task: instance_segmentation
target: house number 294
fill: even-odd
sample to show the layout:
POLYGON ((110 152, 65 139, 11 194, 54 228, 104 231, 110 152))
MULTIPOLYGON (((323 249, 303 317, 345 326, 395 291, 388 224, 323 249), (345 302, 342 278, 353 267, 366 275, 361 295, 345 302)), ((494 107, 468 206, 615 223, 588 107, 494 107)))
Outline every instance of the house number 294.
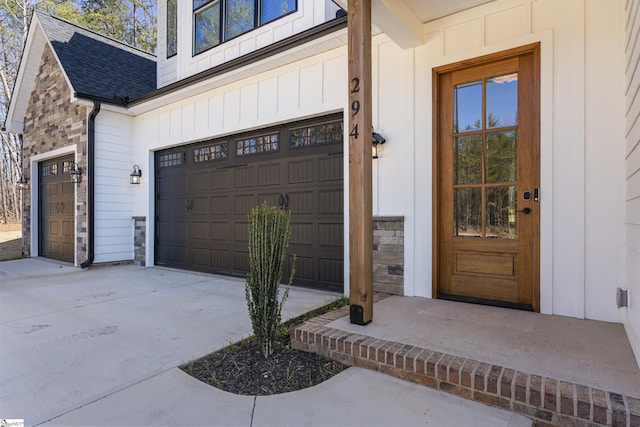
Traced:
MULTIPOLYGON (((357 94, 360 90, 360 80, 357 76, 351 79, 351 85, 350 94, 357 94)), ((352 117, 356 117, 356 116, 360 111, 361 106, 360 105, 360 101, 356 99, 352 101, 351 106, 352 117)), ((357 120, 353 120, 356 121, 349 135, 355 139, 358 139, 359 135, 358 126, 357 120)))

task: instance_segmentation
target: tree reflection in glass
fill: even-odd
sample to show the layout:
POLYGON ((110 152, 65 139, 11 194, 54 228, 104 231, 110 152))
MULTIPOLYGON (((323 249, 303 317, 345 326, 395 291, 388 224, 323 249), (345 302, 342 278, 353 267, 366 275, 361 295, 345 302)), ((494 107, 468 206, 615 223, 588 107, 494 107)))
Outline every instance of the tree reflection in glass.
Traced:
POLYGON ((517 238, 516 217, 515 213, 517 205, 516 194, 516 186, 505 186, 501 187, 487 188, 486 193, 486 237, 492 238, 513 239, 517 238))
POLYGON ((482 134, 471 135, 456 137, 454 147, 454 184, 482 184, 482 134))
POLYGON ((513 73, 481 80, 454 85, 453 144, 453 193, 454 236, 459 237, 479 237, 509 239, 517 239, 517 176, 518 146, 517 135, 518 95, 518 73, 513 73))
POLYGON ((469 237, 482 237, 482 188, 460 188, 454 190, 454 235, 458 237, 460 236, 469 237))

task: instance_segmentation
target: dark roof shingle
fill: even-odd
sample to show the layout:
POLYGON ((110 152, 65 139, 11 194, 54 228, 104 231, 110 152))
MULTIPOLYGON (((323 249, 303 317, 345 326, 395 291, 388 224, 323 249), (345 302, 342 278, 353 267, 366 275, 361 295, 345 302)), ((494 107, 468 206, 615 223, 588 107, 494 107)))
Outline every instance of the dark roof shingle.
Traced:
POLYGON ((75 92, 99 98, 108 99, 137 98, 156 89, 156 62, 154 56, 53 16, 37 12, 38 18, 75 92))

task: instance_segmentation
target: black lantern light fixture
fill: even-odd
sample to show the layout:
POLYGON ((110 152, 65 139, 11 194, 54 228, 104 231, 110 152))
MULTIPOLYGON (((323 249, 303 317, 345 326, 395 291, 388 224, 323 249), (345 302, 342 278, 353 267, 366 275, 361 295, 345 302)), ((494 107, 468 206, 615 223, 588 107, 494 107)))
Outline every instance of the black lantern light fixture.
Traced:
POLYGON ((70 168, 69 173, 71 178, 71 182, 75 184, 82 182, 82 169, 74 162, 70 163, 70 168))
POLYGON ((17 180, 16 184, 17 188, 21 190, 28 190, 29 188, 29 182, 28 178, 22 176, 17 180))
POLYGON ((133 171, 130 175, 130 183, 133 184, 140 184, 141 182, 141 175, 142 173, 140 168, 137 164, 133 166, 133 171))
POLYGON ((374 159, 378 159, 378 146, 384 144, 387 140, 381 135, 379 133, 373 132, 372 141, 372 158, 374 159))

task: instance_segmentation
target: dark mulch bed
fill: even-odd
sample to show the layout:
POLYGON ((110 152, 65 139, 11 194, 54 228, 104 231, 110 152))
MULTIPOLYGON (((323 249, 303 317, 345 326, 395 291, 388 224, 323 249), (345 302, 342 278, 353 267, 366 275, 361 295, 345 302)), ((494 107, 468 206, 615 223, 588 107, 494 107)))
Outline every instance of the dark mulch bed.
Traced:
POLYGON ((269 395, 295 391, 316 385, 328 379, 347 368, 347 366, 315 354, 295 350, 290 347, 289 329, 311 318, 346 305, 346 299, 341 299, 322 308, 284 323, 279 342, 272 356, 266 359, 252 337, 182 366, 181 369, 198 380, 228 392, 244 395, 269 395))

